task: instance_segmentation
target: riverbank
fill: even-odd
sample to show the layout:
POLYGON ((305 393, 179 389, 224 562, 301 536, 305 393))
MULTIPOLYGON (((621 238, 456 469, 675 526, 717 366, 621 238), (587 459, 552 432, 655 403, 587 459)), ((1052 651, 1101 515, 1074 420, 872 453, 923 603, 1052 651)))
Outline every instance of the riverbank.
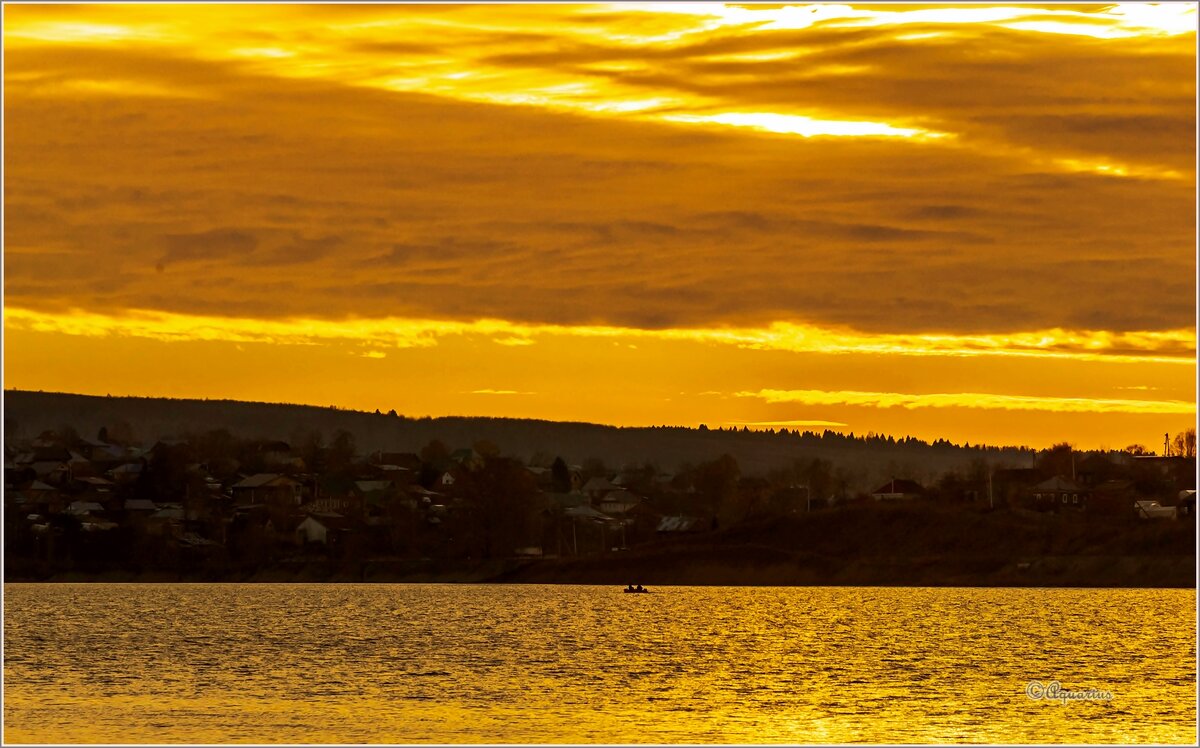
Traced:
POLYGON ((6 565, 6 582, 165 582, 174 581, 291 583, 308 582, 549 583, 687 585, 777 585, 1045 587, 1195 587, 1195 526, 1181 521, 1143 521, 1115 518, 990 512, 922 505, 852 507, 745 523, 727 529, 664 539, 628 550, 574 558, 464 560, 412 559, 337 559, 296 557, 255 569, 204 568, 181 571, 166 569, 53 569, 6 565))

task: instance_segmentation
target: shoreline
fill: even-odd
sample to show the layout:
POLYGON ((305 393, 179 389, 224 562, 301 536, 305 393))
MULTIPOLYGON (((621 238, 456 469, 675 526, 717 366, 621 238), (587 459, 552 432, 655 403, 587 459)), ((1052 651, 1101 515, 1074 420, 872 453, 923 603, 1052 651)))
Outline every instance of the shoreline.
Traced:
POLYGON ((57 571, 47 574, 6 572, 4 584, 137 584, 141 583, 316 584, 579 584, 623 587, 631 582, 649 586, 882 587, 1196 589, 1195 556, 1054 556, 1030 562, 1008 562, 997 559, 977 559, 952 566, 938 558, 896 560, 860 559, 836 569, 827 568, 828 559, 789 560, 779 559, 772 563, 731 563, 724 552, 701 562, 694 554, 656 553, 624 558, 517 561, 511 560, 416 569, 411 562, 366 561, 352 564, 312 560, 284 563, 251 571, 197 570, 183 573, 154 570, 57 571))

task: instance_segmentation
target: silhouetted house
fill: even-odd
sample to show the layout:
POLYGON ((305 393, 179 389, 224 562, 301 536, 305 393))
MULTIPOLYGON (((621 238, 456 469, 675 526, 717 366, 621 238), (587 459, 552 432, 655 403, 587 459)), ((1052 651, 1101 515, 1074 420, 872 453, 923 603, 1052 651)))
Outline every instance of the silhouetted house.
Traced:
POLYGON ((388 464, 384 464, 376 466, 379 479, 389 481, 398 486, 415 483, 419 475, 419 471, 413 471, 408 468, 400 466, 388 464))
POLYGON ((356 510, 356 501, 347 497, 323 497, 305 503, 298 508, 300 512, 306 514, 339 514, 344 515, 356 510))
POLYGON ((443 498, 443 494, 426 489, 419 485, 414 484, 405 486, 401 500, 401 503, 411 509, 426 508, 443 498))
POLYGON ((123 510, 127 513, 152 513, 157 511, 159 507, 152 500, 142 499, 125 499, 123 503, 123 510))
POLYGON ((94 448, 86 455, 101 470, 106 470, 110 467, 118 465, 127 460, 128 456, 127 452, 124 448, 114 445, 106 445, 94 448))
POLYGON ((85 477, 96 476, 99 472, 94 464, 82 455, 73 451, 67 463, 71 479, 77 479, 85 477))
POLYGON ((409 452, 388 452, 380 450, 373 453, 368 459, 368 463, 381 466, 389 465, 402 468, 414 474, 418 474, 422 467, 422 461, 417 454, 409 452))
POLYGON ((66 510, 68 514, 79 516, 91 514, 100 514, 105 511, 104 507, 97 502, 83 501, 77 501, 70 502, 66 510))
POLYGON ((111 452, 112 446, 106 442, 99 440, 84 438, 75 446, 76 450, 84 457, 89 460, 95 460, 99 457, 111 457, 111 452))
POLYGON ((107 474, 117 485, 127 485, 136 481, 141 476, 143 469, 143 464, 139 461, 125 463, 109 470, 107 474))
POLYGON ((601 477, 593 477, 586 482, 582 487, 582 491, 589 496, 593 503, 598 502, 606 494, 611 491, 620 489, 620 487, 613 484, 607 478, 601 477))
POLYGON ((394 493, 396 487, 391 480, 359 480, 354 482, 354 491, 364 497, 376 494, 381 495, 394 493))
POLYGON ((349 531, 349 524, 346 518, 336 513, 314 513, 306 517, 295 529, 296 541, 302 545, 313 544, 319 544, 328 546, 336 544, 340 541, 339 535, 349 531))
POLYGON ((563 511, 564 516, 580 520, 585 520, 603 523, 609 523, 613 522, 613 518, 599 511, 593 507, 587 504, 581 504, 577 506, 567 508, 563 511))
POLYGON ((535 484, 539 490, 547 491, 554 489, 554 481, 553 472, 550 468, 538 466, 526 466, 526 471, 533 477, 535 484))
POLYGON ((66 461, 48 460, 40 460, 32 463, 30 467, 40 480, 57 485, 61 485, 67 481, 70 475, 70 470, 66 461))
POLYGON ((1035 485, 1030 489, 1032 494, 1034 508, 1045 511, 1082 510, 1087 508, 1090 496, 1090 491, 1074 482, 1062 476, 1056 476, 1035 485))
POLYGON ((235 505, 267 504, 273 506, 289 506, 298 507, 302 502, 301 483, 289 477, 273 473, 261 473, 246 478, 233 485, 231 489, 235 505))
POLYGON ((159 509, 140 520, 149 533, 166 536, 176 535, 182 532, 185 520, 185 512, 182 506, 177 504, 164 504, 159 509))
POLYGON ((578 491, 572 492, 543 492, 542 495, 548 509, 552 511, 557 510, 563 510, 588 504, 589 500, 586 495, 578 491))
POLYGON ((909 479, 893 479, 871 492, 871 497, 877 501, 908 500, 924 497, 924 488, 918 483, 909 479))
POLYGON ((450 459, 468 470, 475 470, 483 466, 484 460, 482 456, 473 449, 465 448, 456 450, 450 455, 450 459))
POLYGON ((666 516, 661 518, 656 528, 656 532, 660 534, 681 534, 701 532, 709 528, 710 522, 704 518, 680 515, 666 516))
POLYGON ((1196 495, 1196 490, 1184 490, 1179 493, 1177 506, 1179 518, 1193 520, 1195 519, 1196 495))
POLYGON ((24 494, 31 499, 35 501, 41 501, 56 493, 57 489, 53 486, 39 480, 35 480, 25 487, 24 494))
POLYGON ((1142 519, 1168 519, 1172 520, 1177 518, 1177 507, 1173 506, 1164 507, 1158 500, 1139 500, 1134 503, 1134 508, 1138 517, 1142 519))
POLYGON ((640 502, 639 498, 626 490, 609 491, 600 501, 598 507, 601 512, 612 515, 618 515, 627 513, 640 502))

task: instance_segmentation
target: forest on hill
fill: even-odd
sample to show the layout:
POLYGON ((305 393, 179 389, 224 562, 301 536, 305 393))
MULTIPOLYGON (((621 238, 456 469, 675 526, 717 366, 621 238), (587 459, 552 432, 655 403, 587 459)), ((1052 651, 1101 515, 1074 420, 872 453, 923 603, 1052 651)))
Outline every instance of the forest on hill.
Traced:
POLYGON ((222 428, 244 437, 302 442, 316 432, 329 442, 339 430, 351 434, 363 455, 376 450, 415 452, 435 439, 453 447, 468 447, 482 440, 497 445, 502 452, 531 464, 548 464, 557 455, 576 465, 596 459, 613 468, 650 464, 666 472, 728 454, 736 459, 744 474, 764 474, 800 460, 824 459, 836 466, 856 489, 865 491, 894 476, 928 481, 950 470, 967 470, 984 462, 993 467, 1030 467, 1037 453, 1029 448, 958 445, 942 440, 931 443, 911 437, 845 434, 833 431, 762 430, 674 427, 616 427, 596 424, 507 418, 465 417, 412 418, 394 413, 374 413, 329 407, 239 401, 99 396, 10 390, 4 392, 4 432, 7 440, 35 438, 41 432, 70 426, 83 436, 94 437, 102 428, 123 433, 127 441, 149 445, 162 438, 180 438, 222 428))

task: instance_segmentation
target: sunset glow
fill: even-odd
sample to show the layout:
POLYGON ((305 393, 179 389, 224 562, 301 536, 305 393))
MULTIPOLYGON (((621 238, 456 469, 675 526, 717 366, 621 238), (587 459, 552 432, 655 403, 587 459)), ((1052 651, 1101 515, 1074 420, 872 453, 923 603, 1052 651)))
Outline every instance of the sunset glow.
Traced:
POLYGON ((285 401, 429 415, 490 415, 615 423, 810 428, 1038 445, 1068 440, 1084 447, 1153 443, 1195 421, 1195 4, 889 6, 635 3, 607 5, 5 5, 5 388, 285 401))

